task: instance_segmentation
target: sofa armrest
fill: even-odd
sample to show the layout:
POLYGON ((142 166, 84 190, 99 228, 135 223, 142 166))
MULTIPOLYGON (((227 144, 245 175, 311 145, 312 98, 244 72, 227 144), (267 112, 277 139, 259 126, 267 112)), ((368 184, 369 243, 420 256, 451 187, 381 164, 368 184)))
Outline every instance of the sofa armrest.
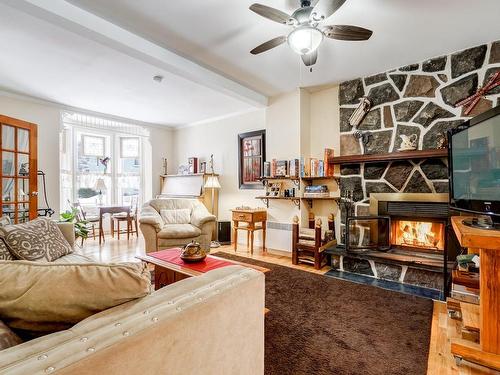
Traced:
POLYGON ((160 214, 153 208, 149 206, 147 206, 142 208, 140 213, 139 216, 139 223, 153 226, 155 228, 156 232, 159 232, 162 228, 164 224, 163 220, 160 214))
POLYGON ((191 224, 201 229, 204 225, 208 223, 214 222, 217 220, 216 219, 215 215, 210 214, 204 205, 200 204, 193 209, 191 216, 191 224))

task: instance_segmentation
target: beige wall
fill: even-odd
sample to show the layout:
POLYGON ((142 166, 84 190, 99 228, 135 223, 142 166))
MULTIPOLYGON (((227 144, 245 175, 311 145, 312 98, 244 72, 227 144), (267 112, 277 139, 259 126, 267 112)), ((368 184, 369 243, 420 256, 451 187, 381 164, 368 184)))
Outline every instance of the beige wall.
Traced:
MULTIPOLYGON (((338 149, 339 142, 338 99, 338 86, 311 93, 303 88, 270 99, 269 106, 265 109, 194 126, 177 129, 174 136, 174 157, 171 164, 173 169, 169 173, 173 173, 179 164, 186 163, 189 156, 198 156, 202 161, 208 159, 213 152, 215 160, 215 171, 220 174, 221 187, 219 201, 219 220, 230 220, 230 209, 239 206, 261 207, 265 205, 254 197, 263 194, 263 190, 240 190, 238 186, 238 167, 237 134, 253 130, 266 129, 266 152, 267 160, 300 158, 301 154, 305 157, 323 157, 323 152, 325 147, 338 149)), ((270 201, 268 212, 268 220, 272 222, 291 223, 294 215, 306 217, 310 209, 301 205, 301 211, 291 201, 270 201)), ((291 244, 290 232, 270 229, 267 238, 267 247, 275 249, 290 250, 291 244)), ((328 213, 337 211, 335 204, 330 201, 315 203, 313 210, 322 219, 326 228, 328 213)), ((246 244, 246 236, 242 232, 238 242, 246 244)), ((261 245, 260 232, 256 239, 256 244, 261 245)), ((332 189, 337 187, 332 185, 332 189)))
MULTIPOLYGON (((59 135, 61 127, 61 118, 60 113, 63 108, 56 105, 15 95, 5 94, 0 94, 0 114, 37 124, 38 128, 38 168, 46 173, 47 192, 49 204, 58 214, 60 208, 59 169, 59 135)), ((156 127, 147 127, 151 134, 150 143, 151 178, 146 183, 148 191, 144 192, 153 196, 159 193, 159 175, 162 171, 162 156, 171 157, 172 149, 172 134, 168 128, 163 129, 156 127)), ((43 206, 43 196, 39 195, 39 206, 43 206)), ((39 191, 42 192, 41 181, 39 179, 39 191)))

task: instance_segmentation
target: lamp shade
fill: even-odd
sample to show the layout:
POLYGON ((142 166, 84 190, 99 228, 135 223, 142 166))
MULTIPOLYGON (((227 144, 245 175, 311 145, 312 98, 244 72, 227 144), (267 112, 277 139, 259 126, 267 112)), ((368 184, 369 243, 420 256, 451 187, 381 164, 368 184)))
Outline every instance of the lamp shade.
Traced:
POLYGON ((216 189, 220 189, 221 187, 217 176, 213 175, 212 176, 208 176, 207 180, 204 185, 204 188, 216 189))
POLYGON ((106 191, 107 189, 105 182, 103 178, 98 178, 96 181, 94 188, 94 190, 99 191, 99 192, 106 191))
POLYGON ((288 36, 287 40, 289 45, 293 51, 300 55, 306 55, 313 52, 318 48, 321 43, 323 39, 323 33, 315 27, 307 26, 301 26, 294 29, 288 36))

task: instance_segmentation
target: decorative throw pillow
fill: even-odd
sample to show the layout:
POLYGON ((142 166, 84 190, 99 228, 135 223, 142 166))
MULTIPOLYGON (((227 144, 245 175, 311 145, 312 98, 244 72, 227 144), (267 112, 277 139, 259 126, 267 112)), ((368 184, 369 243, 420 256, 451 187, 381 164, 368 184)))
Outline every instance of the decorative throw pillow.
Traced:
POLYGON ((162 217, 165 224, 189 224, 191 220, 191 209, 161 209, 160 214, 162 217))
POLYGON ((22 337, 35 337, 50 333, 67 329, 82 320, 101 311, 150 294, 152 290, 150 273, 145 263, 134 262, 128 263, 83 263, 63 264, 23 261, 17 260, 8 262, 0 261, 0 315, 4 321, 22 337))
POLYGON ((0 322, 0 351, 22 343, 22 340, 7 326, 1 320, 0 322))
POLYGON ((72 253, 73 250, 63 235, 55 222, 46 218, 38 218, 34 220, 26 223, 0 227, 0 238, 4 241, 12 255, 17 259, 33 261, 46 261, 50 262, 55 260, 62 256, 72 253))

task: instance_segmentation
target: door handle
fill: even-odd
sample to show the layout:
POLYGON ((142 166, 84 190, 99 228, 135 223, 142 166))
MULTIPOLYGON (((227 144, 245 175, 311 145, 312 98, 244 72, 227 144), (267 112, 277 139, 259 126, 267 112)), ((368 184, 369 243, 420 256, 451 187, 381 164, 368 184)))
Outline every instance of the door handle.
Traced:
POLYGON ((36 191, 34 191, 30 194, 33 196, 38 196, 38 192, 36 191))

